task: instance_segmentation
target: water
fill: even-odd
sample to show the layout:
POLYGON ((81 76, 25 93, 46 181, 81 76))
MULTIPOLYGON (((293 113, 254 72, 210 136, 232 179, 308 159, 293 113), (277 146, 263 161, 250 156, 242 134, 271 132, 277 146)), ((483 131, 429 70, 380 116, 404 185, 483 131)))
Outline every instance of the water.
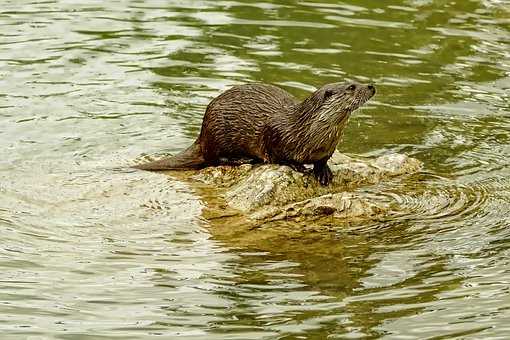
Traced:
POLYGON ((510 68, 510 3, 504 0, 440 1, 407 0, 338 2, 334 1, 91 1, 83 5, 73 1, 3 1, 0 10, 0 313, 1 339, 139 339, 185 337, 194 339, 397 338, 507 338, 510 333, 510 170, 509 166, 510 68), (345 153, 370 157, 398 151, 423 160, 425 172, 402 181, 366 189, 401 205, 402 214, 383 221, 348 224, 331 221, 328 231, 311 232, 286 225, 253 229, 231 219, 207 219, 206 206, 214 205, 214 193, 198 189, 181 179, 159 174, 113 170, 145 154, 179 151, 191 143, 198 132, 206 103, 233 84, 255 81, 277 84, 300 97, 322 84, 346 79, 376 83, 379 92, 372 102, 352 118, 339 149, 345 153))

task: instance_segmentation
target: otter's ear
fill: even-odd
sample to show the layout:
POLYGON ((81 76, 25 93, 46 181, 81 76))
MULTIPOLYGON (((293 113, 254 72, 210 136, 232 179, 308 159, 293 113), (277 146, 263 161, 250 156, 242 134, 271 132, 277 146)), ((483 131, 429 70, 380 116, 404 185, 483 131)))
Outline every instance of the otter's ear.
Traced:
POLYGON ((325 100, 332 96, 334 93, 334 91, 330 89, 326 89, 328 90, 325 90, 324 94, 324 98, 323 99, 325 100))

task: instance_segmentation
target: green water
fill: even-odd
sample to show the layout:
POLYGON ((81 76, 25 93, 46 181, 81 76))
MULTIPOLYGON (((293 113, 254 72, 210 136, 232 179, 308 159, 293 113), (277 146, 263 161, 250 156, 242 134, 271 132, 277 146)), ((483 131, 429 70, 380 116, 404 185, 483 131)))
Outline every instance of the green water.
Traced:
POLYGON ((335 339, 339 338, 438 339, 454 337, 467 339, 510 337, 510 135, 510 2, 504 0, 438 1, 426 0, 352 1, 134 1, 2 1, 0 11, 0 339, 168 339, 180 336, 195 339, 335 339), (204 217, 203 209, 209 202, 185 181, 161 174, 112 171, 115 166, 127 164, 141 155, 181 150, 195 140, 207 102, 234 84, 255 81, 277 84, 300 98, 322 84, 344 80, 372 81, 379 89, 375 98, 352 117, 339 150, 348 154, 372 157, 392 152, 406 153, 425 162, 425 172, 402 181, 365 189, 400 205, 405 214, 385 221, 348 224, 330 220, 330 232, 302 232, 287 226, 286 231, 247 228, 204 217))

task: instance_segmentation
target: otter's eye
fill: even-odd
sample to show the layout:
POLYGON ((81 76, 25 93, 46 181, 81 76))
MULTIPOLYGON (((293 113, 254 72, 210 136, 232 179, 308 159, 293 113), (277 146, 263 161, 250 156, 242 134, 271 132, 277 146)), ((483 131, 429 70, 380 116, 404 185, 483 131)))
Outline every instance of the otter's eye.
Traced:
POLYGON ((348 86, 347 90, 352 91, 353 91, 357 88, 356 87, 353 83, 352 85, 348 86))

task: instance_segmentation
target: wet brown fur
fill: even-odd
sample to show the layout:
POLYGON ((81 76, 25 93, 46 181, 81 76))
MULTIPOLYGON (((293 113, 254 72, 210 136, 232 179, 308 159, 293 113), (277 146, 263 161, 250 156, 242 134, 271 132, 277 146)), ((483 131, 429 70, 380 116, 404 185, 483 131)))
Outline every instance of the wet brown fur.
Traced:
POLYGON ((235 86, 212 100, 206 110, 200 134, 196 141, 187 149, 174 157, 136 166, 139 169, 156 171, 174 169, 195 169, 213 165, 242 163, 251 160, 257 162, 286 164, 303 171, 303 164, 314 164, 314 173, 322 184, 328 184, 332 177, 331 171, 327 166, 327 161, 333 153, 339 141, 350 114, 374 95, 376 89, 371 85, 333 83, 325 85, 301 102, 284 90, 276 86, 263 84, 250 84, 235 86))

